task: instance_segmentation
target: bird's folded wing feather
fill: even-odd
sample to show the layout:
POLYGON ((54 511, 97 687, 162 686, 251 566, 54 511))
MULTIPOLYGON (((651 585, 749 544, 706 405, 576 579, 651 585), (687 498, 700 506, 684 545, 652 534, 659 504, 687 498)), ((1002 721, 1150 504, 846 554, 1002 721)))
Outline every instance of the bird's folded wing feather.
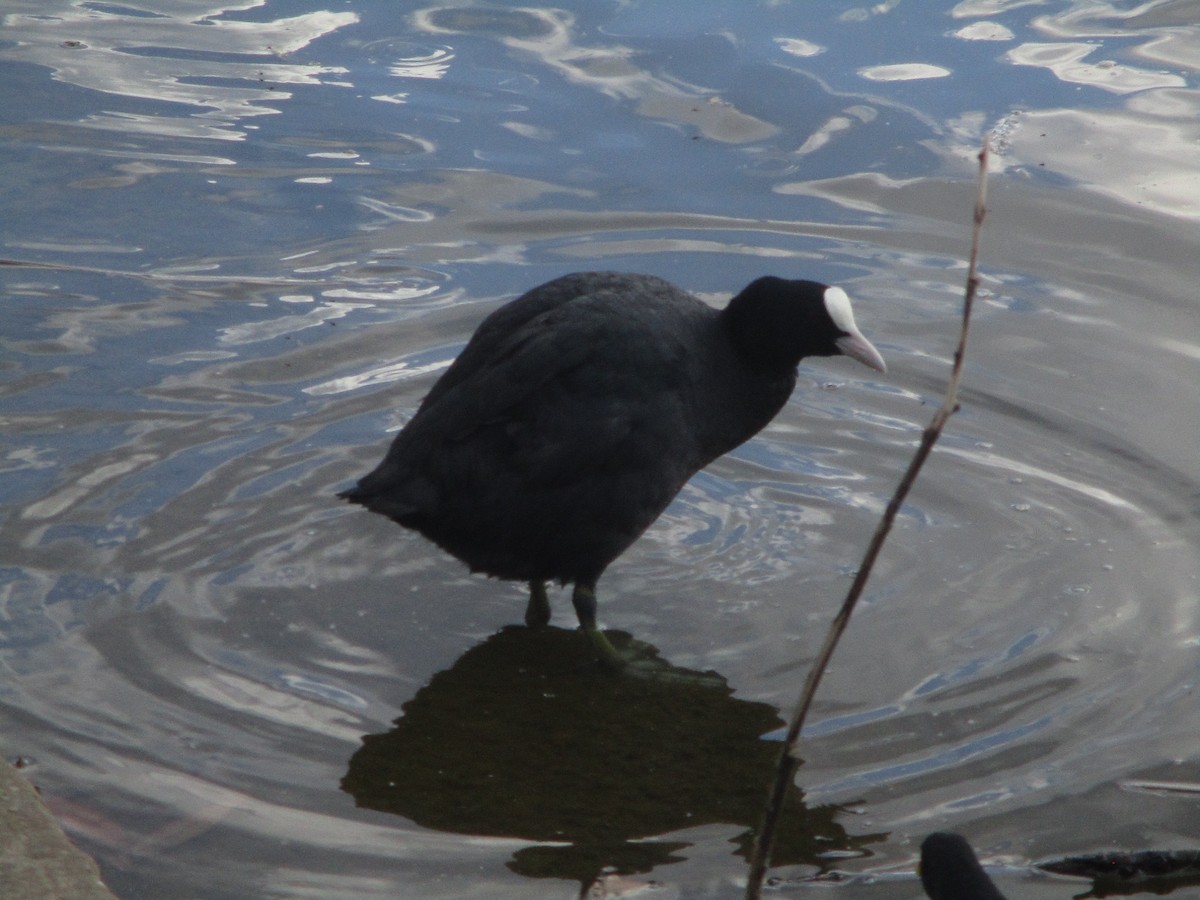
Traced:
POLYGON ((673 322, 648 321, 626 298, 597 294, 557 306, 490 343, 486 360, 474 359, 472 369, 424 404, 419 416, 410 423, 408 441, 419 454, 439 452, 456 457, 474 457, 476 466, 513 468, 532 483, 545 484, 619 469, 658 469, 669 455, 686 467, 689 462, 673 444, 686 430, 687 403, 681 395, 690 362, 682 335, 669 332, 673 322))

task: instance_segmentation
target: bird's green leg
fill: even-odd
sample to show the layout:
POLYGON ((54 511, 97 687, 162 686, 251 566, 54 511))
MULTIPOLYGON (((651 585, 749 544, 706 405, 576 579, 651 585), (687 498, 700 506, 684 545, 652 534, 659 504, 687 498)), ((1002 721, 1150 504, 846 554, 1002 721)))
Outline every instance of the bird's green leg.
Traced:
POLYGON ((551 617, 551 610, 544 581, 534 580, 529 583, 530 595, 524 618, 526 626, 532 629, 541 628, 547 625, 551 617))
POLYGON ((597 625, 596 620, 596 612, 597 606, 594 585, 576 583, 573 590, 572 601, 581 626, 589 638, 602 663, 614 669, 623 669, 627 662, 615 649, 597 625))
POLYGON ((544 628, 550 620, 550 599, 546 594, 546 581, 529 581, 529 603, 526 607, 526 625, 530 628, 544 628))

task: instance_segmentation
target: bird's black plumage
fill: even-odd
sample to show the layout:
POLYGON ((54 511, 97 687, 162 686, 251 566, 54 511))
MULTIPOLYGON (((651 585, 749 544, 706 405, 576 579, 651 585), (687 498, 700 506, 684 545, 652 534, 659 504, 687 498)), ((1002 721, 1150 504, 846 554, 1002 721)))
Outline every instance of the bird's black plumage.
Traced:
POLYGON ((535 288, 489 315, 394 440, 382 463, 341 496, 423 534, 476 571, 503 578, 530 581, 536 596, 543 581, 574 582, 580 621, 594 633, 594 601, 590 624, 580 606, 579 587, 590 594, 604 569, 656 519, 693 473, 757 433, 777 414, 795 386, 797 363, 806 356, 846 353, 882 370, 884 361, 856 329, 844 293, 814 282, 764 278, 754 281, 719 312, 659 277, 591 272, 568 275, 535 288))
POLYGON ((927 836, 922 843, 921 850, 920 875, 924 889, 931 900, 1005 900, 981 866, 970 844, 959 834, 936 832, 927 836))

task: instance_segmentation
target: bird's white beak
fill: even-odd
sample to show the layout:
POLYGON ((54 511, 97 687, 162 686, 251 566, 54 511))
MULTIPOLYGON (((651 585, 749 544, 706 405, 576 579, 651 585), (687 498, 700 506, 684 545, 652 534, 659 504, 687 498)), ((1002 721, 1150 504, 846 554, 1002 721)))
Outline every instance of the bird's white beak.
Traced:
POLYGON ((861 333, 856 325, 850 299, 841 287, 831 286, 824 291, 824 301, 826 309, 835 326, 846 335, 835 341, 835 345, 842 354, 850 357, 882 373, 886 371, 886 365, 880 353, 861 333))
POLYGON ((872 343, 861 334, 855 328, 851 333, 841 338, 837 339, 835 343, 841 353, 854 359, 873 369, 882 373, 886 373, 886 364, 882 356, 872 343))

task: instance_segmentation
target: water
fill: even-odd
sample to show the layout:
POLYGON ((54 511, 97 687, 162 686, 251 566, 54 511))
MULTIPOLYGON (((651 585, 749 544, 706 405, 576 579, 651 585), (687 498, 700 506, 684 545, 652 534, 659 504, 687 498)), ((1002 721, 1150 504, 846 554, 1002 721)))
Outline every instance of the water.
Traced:
MULTIPOLYGON (((1069 897, 1081 884, 1024 875, 1027 862, 1076 852, 1196 847, 1197 801, 1146 783, 1195 783, 1200 527, 1197 262, 1200 15, 1191 3, 688 4, 571 3, 560 9, 475 5, 418 8, 387 3, 9 2, 0 26, 0 151, 3 163, 0 497, 0 717, 5 755, 26 757, 48 803, 122 897, 570 897, 600 874, 599 895, 737 896, 745 845, 781 724, 876 519, 943 391, 961 295, 977 146, 990 129, 995 149, 980 298, 959 412, 913 493, 822 689, 806 742, 777 889, 803 896, 821 866, 851 874, 840 894, 918 897, 911 870, 921 836, 945 827, 966 833, 1019 897, 1069 897), (652 645, 673 667, 718 672, 728 689, 666 684, 640 693, 581 673, 574 633, 521 631, 522 589, 473 577, 418 538, 332 498, 367 469, 486 312, 526 287, 589 266, 658 273, 716 302, 767 271, 841 283, 856 299, 859 322, 889 360, 883 378, 841 359, 804 365, 795 398, 765 433, 701 474, 599 584, 602 622, 652 645)), ((573 622, 565 596, 554 596, 557 626, 573 622)))

